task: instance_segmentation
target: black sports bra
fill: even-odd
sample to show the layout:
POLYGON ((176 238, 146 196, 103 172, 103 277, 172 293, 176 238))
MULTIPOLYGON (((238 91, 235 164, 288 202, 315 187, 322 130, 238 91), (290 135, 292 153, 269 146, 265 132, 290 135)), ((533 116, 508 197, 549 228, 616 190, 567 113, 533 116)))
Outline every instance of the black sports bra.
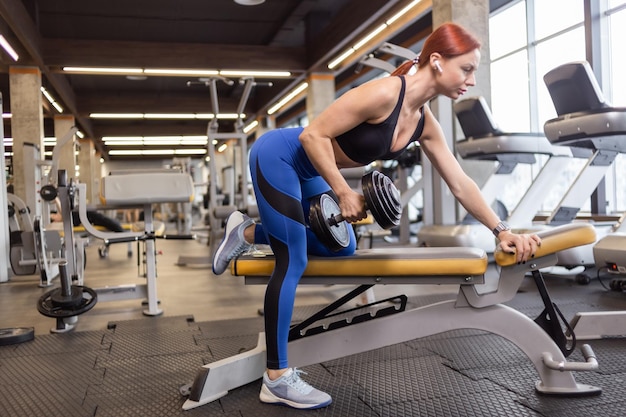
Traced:
MULTIPOLYGON (((398 101, 394 109, 387 119, 381 123, 375 124, 364 122, 356 126, 350 130, 336 137, 336 141, 344 153, 353 161, 366 165, 376 160, 387 160, 394 159, 402 153, 404 149, 392 153, 390 149, 394 131, 398 120, 400 111, 405 93, 406 82, 404 76, 400 76, 401 82, 401 88, 398 101)), ((416 129, 407 145, 418 140, 423 131, 424 123, 424 111, 422 107, 422 113, 416 129)))

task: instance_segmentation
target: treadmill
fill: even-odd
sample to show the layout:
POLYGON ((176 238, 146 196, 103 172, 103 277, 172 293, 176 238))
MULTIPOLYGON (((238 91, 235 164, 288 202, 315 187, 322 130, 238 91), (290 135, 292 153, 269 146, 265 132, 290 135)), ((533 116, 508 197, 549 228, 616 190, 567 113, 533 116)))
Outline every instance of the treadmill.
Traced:
MULTIPOLYGON (((626 153, 626 108, 611 107, 606 101, 588 62, 580 61, 565 64, 553 69, 543 77, 556 108, 558 117, 547 121, 544 126, 545 135, 552 144, 588 149, 594 152, 590 163, 599 166, 610 165, 618 153, 626 153)), ((579 340, 584 340, 626 336, 626 311, 596 311, 592 312, 580 312, 572 319, 571 326, 579 340)), ((597 241, 593 248, 596 268, 606 268, 612 274, 626 274, 626 236, 623 218, 615 224, 612 231, 597 241)), ((558 217, 565 213, 554 213, 558 217)), ((622 291, 621 285, 617 290, 622 291)))
MULTIPOLYGON (((607 103, 588 62, 580 61, 565 64, 553 69, 544 76, 544 80, 554 103, 558 117, 547 121, 544 126, 545 135, 552 144, 592 150, 593 155, 588 164, 590 169, 594 168, 604 173, 603 168, 609 167, 619 153, 626 153, 626 108, 613 107, 607 103)), ((622 219, 612 226, 611 230, 594 245, 593 250, 596 267, 607 267, 609 272, 617 274, 626 274, 626 227, 622 219)), ((564 205, 564 210, 554 214, 553 218, 562 219, 569 208, 564 205)), ((590 182, 594 190, 604 174, 595 182, 590 182)))

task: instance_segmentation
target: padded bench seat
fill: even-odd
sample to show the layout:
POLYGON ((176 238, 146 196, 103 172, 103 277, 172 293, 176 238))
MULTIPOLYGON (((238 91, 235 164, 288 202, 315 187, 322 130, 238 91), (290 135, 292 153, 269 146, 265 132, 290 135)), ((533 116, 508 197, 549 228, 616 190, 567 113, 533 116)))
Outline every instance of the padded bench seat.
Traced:
MULTIPOLYGON (((357 250, 354 255, 342 257, 311 257, 300 283, 317 284, 326 284, 331 277, 334 284, 359 284, 369 279, 372 283, 393 284, 425 283, 430 278, 437 283, 445 283, 446 277, 453 283, 481 283, 489 261, 484 250, 473 248, 375 248, 357 250)), ((274 258, 272 253, 255 253, 237 258, 231 264, 231 273, 236 276, 246 276, 246 283, 250 284, 266 282, 274 267, 274 258), (255 277, 264 279, 255 281, 255 277)))
MULTIPOLYGON (((304 284, 347 284, 430 284, 477 284, 484 283, 484 274, 487 269, 488 259, 484 249, 461 247, 401 247, 396 248, 358 249, 354 255, 341 257, 311 257, 300 282, 304 284)), ((543 241, 535 255, 535 259, 554 254, 567 249, 592 243, 596 241, 596 233, 592 225, 585 223, 572 223, 554 228, 545 229, 537 232, 543 241)), ((235 258, 231 263, 231 273, 235 276, 246 276, 246 284, 265 284, 274 267, 274 258, 272 252, 256 252, 235 258)), ((517 263, 515 255, 499 250, 494 253, 495 262, 501 267, 510 267, 517 263)))
POLYGON ((193 182, 189 174, 176 171, 170 172, 157 171, 152 172, 128 173, 103 177, 101 181, 100 200, 104 206, 139 206, 148 204, 159 203, 191 202, 194 194, 193 182))

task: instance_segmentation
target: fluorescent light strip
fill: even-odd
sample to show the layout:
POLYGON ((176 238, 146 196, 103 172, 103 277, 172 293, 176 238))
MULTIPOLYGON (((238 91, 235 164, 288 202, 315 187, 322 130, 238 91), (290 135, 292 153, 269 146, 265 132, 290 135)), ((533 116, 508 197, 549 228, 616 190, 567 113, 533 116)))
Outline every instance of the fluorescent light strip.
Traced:
POLYGON ((63 109, 61 105, 57 102, 47 90, 42 86, 40 89, 43 94, 49 102, 59 113, 63 113, 63 109))
MULTIPOLYGON (((45 146, 54 146, 56 143, 56 138, 54 137, 44 137, 43 142, 45 146)), ((4 146, 12 146, 13 144, 13 138, 11 137, 4 137, 3 142, 4 146)))
POLYGON ((150 75, 176 75, 180 76, 197 75, 208 76, 213 75, 217 75, 220 73, 216 70, 204 70, 182 69, 147 69, 143 69, 143 74, 150 75))
POLYGON ((138 75, 138 74, 158 76, 209 76, 213 75, 232 76, 248 76, 266 78, 284 78, 293 75, 288 71, 267 71, 245 70, 211 70, 189 69, 185 69, 149 68, 136 68, 92 67, 62 67, 62 71, 76 73, 84 73, 110 75, 138 75))
POLYGON ((384 23, 364 37, 352 47, 355 51, 359 49, 377 35, 389 26, 385 23, 384 23))
POLYGON ((13 60, 17 62, 19 60, 19 56, 17 53, 4 36, 0 35, 0 45, 7 53, 13 60))
POLYGON ((62 70, 66 72, 87 73, 117 74, 119 75, 136 74, 142 74, 144 69, 138 68, 118 68, 96 67, 63 67, 62 70))
POLYGON ((252 130, 258 126, 259 122, 256 120, 255 120, 251 122, 251 123, 244 127, 243 132, 246 133, 250 132, 252 130))
POLYGON ((108 155, 125 156, 148 156, 171 155, 205 155, 207 151, 203 147, 203 149, 197 148, 199 149, 172 149, 150 150, 110 150, 108 155))
POLYGON ((385 22, 388 25, 390 25, 407 13, 409 12, 409 10, 416 6, 416 5, 422 1, 423 0, 415 0, 409 4, 400 11, 385 22))
POLYGON ((417 5, 422 0, 415 0, 405 7, 378 27, 369 33, 340 55, 329 63, 327 66, 330 70, 336 68, 339 64, 345 60, 377 35, 379 34, 417 5))
POLYGON ((218 74, 226 77, 231 76, 254 76, 263 78, 275 78, 290 77, 292 72, 286 71, 271 71, 233 70, 221 70, 218 74))
POLYGON ((273 114, 294 98, 308 87, 308 82, 303 82, 290 93, 269 109, 267 112, 269 115, 273 114))
POLYGON ((165 146, 206 146, 208 142, 208 139, 206 135, 193 136, 165 136, 161 137, 157 136, 153 137, 145 137, 141 136, 137 137, 103 137, 102 140, 106 146, 165 146))
MULTIPOLYGON (((170 119, 193 120, 214 119, 215 115, 208 113, 91 113, 88 117, 95 119, 159 119, 164 120, 170 119)), ((239 119, 237 118, 245 119, 246 114, 227 113, 221 113, 217 115, 217 119, 239 119)))

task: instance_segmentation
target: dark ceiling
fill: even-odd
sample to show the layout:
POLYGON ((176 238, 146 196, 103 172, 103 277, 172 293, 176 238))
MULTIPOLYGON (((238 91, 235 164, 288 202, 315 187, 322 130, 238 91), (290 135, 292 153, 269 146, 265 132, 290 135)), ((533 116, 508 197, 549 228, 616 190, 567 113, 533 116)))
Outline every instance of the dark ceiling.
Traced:
MULTIPOLYGON (((21 59, 16 63, 4 52, 0 52, 0 86, 2 90, 4 112, 10 112, 8 69, 11 65, 38 66, 42 73, 42 83, 75 118, 79 129, 92 139, 104 158, 111 158, 100 139, 105 136, 204 135, 207 130, 207 120, 106 120, 89 118, 90 113, 212 113, 209 89, 202 85, 187 85, 199 78, 174 76, 150 76, 142 80, 134 80, 122 75, 71 75, 60 72, 63 66, 142 68, 163 68, 289 71, 293 74, 288 78, 254 79, 260 84, 253 88, 244 110, 248 119, 265 114, 268 107, 299 83, 312 71, 328 71, 325 65, 371 27, 411 2, 404 0, 269 0, 257 6, 244 6, 228 0, 0 0, 0 31, 17 49, 21 59)), ((409 47, 430 33, 430 13, 426 12, 387 41, 409 47)), ((222 113, 235 113, 243 92, 243 86, 235 81, 231 87, 219 82, 218 102, 222 113)), ((357 81, 353 65, 335 73, 337 88, 357 81)), ((46 107, 45 136, 53 136, 51 116, 58 113, 46 107)), ((284 119, 304 110, 302 105, 280 116, 284 119)), ((220 131, 233 131, 232 122, 220 122, 220 131)), ((10 121, 5 121, 5 135, 10 137, 10 121)))

